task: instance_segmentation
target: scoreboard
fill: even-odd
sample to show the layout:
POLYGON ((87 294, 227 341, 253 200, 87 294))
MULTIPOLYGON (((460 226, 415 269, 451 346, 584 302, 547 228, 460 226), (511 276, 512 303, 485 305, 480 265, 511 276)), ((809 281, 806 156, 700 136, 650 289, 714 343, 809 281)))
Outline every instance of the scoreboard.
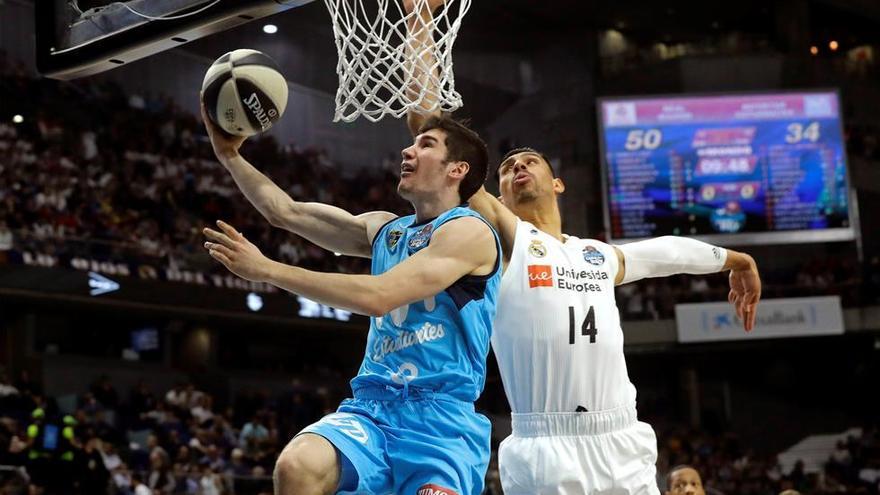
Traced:
POLYGON ((610 239, 621 241, 666 235, 692 236, 731 244, 827 241, 853 239, 847 169, 838 95, 833 91, 790 93, 600 99, 598 107, 605 201, 606 227, 610 239))

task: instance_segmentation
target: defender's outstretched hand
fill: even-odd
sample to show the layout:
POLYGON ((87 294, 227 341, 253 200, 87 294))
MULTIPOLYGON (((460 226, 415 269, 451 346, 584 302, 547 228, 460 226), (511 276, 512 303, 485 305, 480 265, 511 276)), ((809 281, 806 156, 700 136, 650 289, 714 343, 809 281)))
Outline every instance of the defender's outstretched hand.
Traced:
POLYGON ((222 233, 206 227, 203 232, 209 240, 204 246, 212 257, 222 263, 228 270, 242 278, 250 281, 261 282, 267 280, 272 261, 263 255, 259 249, 234 228, 224 222, 218 220, 217 224, 222 233))
MULTIPOLYGON (((741 253, 735 253, 738 257, 743 257, 731 268, 729 276, 730 289, 728 299, 735 306, 737 315, 742 321, 746 332, 753 330, 755 323, 757 306, 761 295, 761 281, 755 261, 752 257, 741 253)), ((729 252, 729 256, 734 252, 729 252)))

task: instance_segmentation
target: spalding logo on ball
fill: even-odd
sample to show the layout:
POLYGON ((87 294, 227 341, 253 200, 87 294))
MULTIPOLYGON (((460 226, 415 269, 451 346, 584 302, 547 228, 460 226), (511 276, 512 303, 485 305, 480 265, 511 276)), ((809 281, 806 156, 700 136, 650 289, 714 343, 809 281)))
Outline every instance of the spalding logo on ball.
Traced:
POLYGON ((225 54, 216 60, 208 70, 203 81, 202 94, 206 110, 210 119, 228 133, 241 136, 251 136, 268 130, 282 115, 286 107, 288 96, 287 83, 274 60, 259 51, 247 49, 239 49, 225 54))

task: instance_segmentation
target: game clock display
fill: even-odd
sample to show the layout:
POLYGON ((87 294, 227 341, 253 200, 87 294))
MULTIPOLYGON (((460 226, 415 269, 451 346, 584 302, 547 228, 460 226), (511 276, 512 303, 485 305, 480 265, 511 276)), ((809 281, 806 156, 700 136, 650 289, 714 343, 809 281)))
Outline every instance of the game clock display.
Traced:
POLYGON ((728 242, 778 242, 844 240, 852 238, 845 151, 841 127, 839 100, 835 91, 774 94, 601 99, 599 107, 606 201, 606 222, 610 238, 622 240, 671 235, 723 238, 728 242))

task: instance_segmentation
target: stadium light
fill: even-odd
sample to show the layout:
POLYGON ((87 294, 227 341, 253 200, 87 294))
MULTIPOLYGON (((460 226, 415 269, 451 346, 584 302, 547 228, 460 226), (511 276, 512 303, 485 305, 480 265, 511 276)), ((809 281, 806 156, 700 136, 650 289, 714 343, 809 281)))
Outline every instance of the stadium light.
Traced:
POLYGON ((835 40, 831 40, 829 43, 829 47, 832 51, 836 51, 838 49, 839 45, 837 41, 835 40))
POLYGON ((246 300, 247 307, 254 312, 258 312, 263 308, 264 304, 263 298, 258 294, 252 292, 247 295, 246 300))
POLYGON ((19 124, 23 123, 24 119, 22 115, 18 114, 17 114, 12 117, 12 119, 13 123, 18 124, 19 124))
POLYGON ((814 45, 810 47, 810 53, 815 56, 816 55, 818 54, 818 47, 814 45))
POLYGON ((263 26, 263 32, 267 34, 274 34, 278 31, 278 27, 276 25, 272 24, 267 24, 263 26))

